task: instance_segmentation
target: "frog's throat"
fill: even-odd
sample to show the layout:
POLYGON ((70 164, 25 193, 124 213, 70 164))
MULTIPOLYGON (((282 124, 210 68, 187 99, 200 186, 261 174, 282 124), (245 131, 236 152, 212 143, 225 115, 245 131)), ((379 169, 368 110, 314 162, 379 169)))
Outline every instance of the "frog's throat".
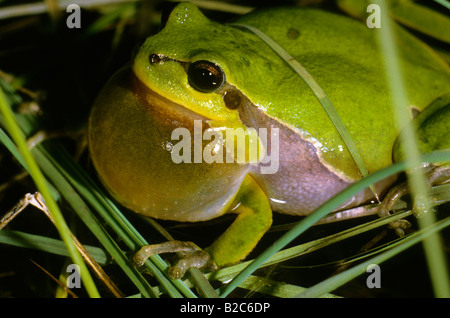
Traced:
MULTIPOLYGON (((203 221, 220 216, 228 210, 248 170, 248 165, 195 163, 188 165, 181 165, 171 160, 170 150, 166 146, 166 141, 170 139, 170 133, 177 127, 185 127, 192 132, 193 119, 202 119, 199 115, 176 105, 149 90, 125 67, 114 75, 99 96, 94 106, 90 121, 91 130, 89 144, 94 164, 104 185, 118 202, 130 209, 145 215, 157 218, 181 221, 203 221), (188 117, 183 117, 179 114, 187 114, 188 117), (172 108, 176 108, 176 112, 172 113, 172 108)), ((202 121, 204 130, 207 121, 202 121)))

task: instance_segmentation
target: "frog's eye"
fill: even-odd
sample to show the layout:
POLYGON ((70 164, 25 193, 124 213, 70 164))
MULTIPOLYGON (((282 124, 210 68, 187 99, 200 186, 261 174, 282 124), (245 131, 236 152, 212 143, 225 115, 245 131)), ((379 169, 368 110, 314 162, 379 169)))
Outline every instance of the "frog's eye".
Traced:
POLYGON ((225 81, 225 75, 222 69, 217 65, 211 62, 203 60, 201 60, 190 64, 187 71, 188 79, 190 85, 195 89, 201 92, 205 93, 209 93, 213 92, 217 90, 222 86, 225 81))

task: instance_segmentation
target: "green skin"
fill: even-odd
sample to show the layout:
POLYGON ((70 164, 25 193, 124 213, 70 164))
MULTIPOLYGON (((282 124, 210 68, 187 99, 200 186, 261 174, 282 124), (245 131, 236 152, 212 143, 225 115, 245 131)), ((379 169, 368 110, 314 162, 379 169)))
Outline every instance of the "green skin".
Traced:
MULTIPOLYGON (((254 34, 232 26, 225 26, 209 20, 192 3, 181 3, 174 9, 162 31, 146 40, 135 55, 131 64, 117 73, 102 90, 92 110, 89 128, 89 142, 92 159, 102 181, 114 197, 123 205, 146 216, 179 221, 202 221, 217 217, 227 212, 237 213, 238 217, 226 232, 207 250, 218 267, 234 263, 245 257, 254 247, 271 224, 272 210, 286 214, 307 215, 335 194, 361 178, 355 165, 334 126, 310 89, 275 53, 254 34), (192 132, 194 119, 203 121, 203 131, 208 128, 279 128, 280 167, 277 173, 268 175, 259 173, 259 164, 217 163, 173 163, 169 152, 174 143, 171 139, 173 128, 184 127, 192 132), (200 60, 207 60, 221 67, 226 77, 226 84, 220 90, 209 93, 199 92, 189 84, 185 66, 200 60), (231 93, 238 97, 240 107, 231 110, 223 96, 231 93), (151 63, 149 57, 156 53, 162 60, 151 63)), ((239 23, 248 24, 259 29, 287 50, 306 68, 329 96, 355 143, 369 172, 373 172, 393 163, 394 145, 400 131, 395 125, 381 62, 374 38, 376 30, 371 30, 361 23, 341 16, 310 9, 283 8, 252 13, 239 19, 239 23)), ((450 92, 450 69, 430 48, 399 29, 398 39, 410 104, 403 106, 422 111, 437 98, 450 92)), ((426 124, 421 129, 434 141, 432 146, 425 140, 422 144, 423 151, 450 148, 448 142, 450 115, 449 106, 440 104, 418 116, 418 121, 426 124)), ((341 208, 355 207, 374 198, 371 190, 360 192, 341 208)), ((380 195, 393 183, 392 178, 374 185, 380 195)), ((270 151, 271 146, 268 142, 265 147, 270 151)))

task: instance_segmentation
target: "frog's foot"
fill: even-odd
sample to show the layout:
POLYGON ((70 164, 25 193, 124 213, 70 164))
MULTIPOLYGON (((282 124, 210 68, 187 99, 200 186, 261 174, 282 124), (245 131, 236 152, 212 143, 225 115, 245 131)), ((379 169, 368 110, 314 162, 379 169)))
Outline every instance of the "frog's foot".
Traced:
MULTIPOLYGON (((404 195, 408 193, 408 186, 406 181, 395 186, 389 191, 384 199, 381 203, 378 210, 377 214, 381 217, 385 217, 390 215, 390 211, 396 202, 398 200, 404 195)), ((426 172, 427 182, 429 187, 449 182, 450 180, 450 166, 430 166, 430 169, 426 172)), ((400 219, 402 220, 397 220, 389 224, 390 227, 394 229, 399 236, 403 236, 405 234, 404 230, 410 227, 411 225, 408 220, 400 219)), ((415 204, 413 207, 413 211, 417 210, 415 204)))
MULTIPOLYGON (((380 217, 387 217, 391 215, 391 209, 397 201, 404 195, 408 193, 408 187, 406 182, 402 182, 389 190, 389 191, 381 203, 377 212, 380 217)), ((403 231, 411 226, 408 220, 401 219, 390 223, 389 226, 394 229, 398 236, 404 236, 405 232, 403 231)))
POLYGON ((149 257, 153 255, 165 253, 179 253, 183 256, 169 269, 169 275, 174 279, 181 279, 189 268, 196 268, 208 270, 216 270, 217 266, 212 259, 209 253, 200 249, 198 246, 191 242, 177 241, 169 241, 160 244, 148 245, 142 247, 133 257, 133 261, 136 266, 142 266, 149 257))

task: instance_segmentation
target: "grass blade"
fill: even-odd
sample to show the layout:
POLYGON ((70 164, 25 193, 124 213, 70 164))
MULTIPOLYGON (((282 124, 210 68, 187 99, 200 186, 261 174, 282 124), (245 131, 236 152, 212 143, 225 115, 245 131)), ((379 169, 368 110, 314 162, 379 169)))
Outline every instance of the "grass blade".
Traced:
POLYGON ((297 297, 311 298, 312 297, 319 297, 324 294, 328 293, 339 287, 360 275, 366 271, 369 265, 374 264, 379 264, 396 255, 425 239, 431 235, 433 235, 446 227, 450 226, 450 217, 437 223, 426 229, 423 229, 415 233, 392 245, 393 247, 387 251, 360 264, 342 273, 332 277, 319 283, 305 291, 297 295, 297 297))
POLYGON ((27 144, 23 135, 15 120, 13 113, 8 104, 1 88, 0 89, 0 110, 4 117, 8 130, 15 142, 29 170, 29 172, 42 196, 43 196, 47 206, 55 221, 55 224, 61 237, 65 243, 71 257, 75 264, 79 265, 81 278, 85 285, 88 294, 92 297, 101 297, 86 266, 71 237, 70 232, 58 206, 55 201, 52 194, 42 173, 28 148, 27 144))
MULTIPOLYGON (((349 198, 370 185, 391 175, 396 174, 409 167, 406 162, 400 162, 378 171, 372 174, 347 188, 327 202, 311 214, 298 223, 296 226, 286 233, 251 263, 225 287, 224 287, 219 297, 225 297, 238 286, 252 273, 257 269, 268 259, 302 233, 322 218, 339 206, 349 198)), ((422 157, 422 161, 427 162, 445 162, 450 160, 450 151, 441 151, 427 154, 422 157)))
MULTIPOLYGON (((0 233, 0 243, 27 248, 39 250, 50 253, 66 256, 70 256, 67 249, 62 241, 53 238, 11 230, 2 230, 0 233)), ((85 246, 88 251, 95 260, 101 265, 105 265, 111 262, 111 258, 103 249, 93 246, 85 246)))
MULTIPOLYGON (((376 30, 378 42, 386 74, 386 78, 390 91, 396 117, 398 127, 405 127, 400 136, 408 165, 415 168, 407 171, 408 180, 413 196, 418 215, 419 224, 423 227, 429 226, 435 222, 435 216, 430 205, 429 195, 427 187, 426 177, 424 176, 423 169, 420 169, 421 161, 416 134, 412 126, 408 124, 410 120, 407 109, 404 105, 408 105, 408 100, 400 67, 398 51, 394 39, 394 26, 388 13, 389 9, 389 4, 385 2, 375 1, 381 9, 381 13, 382 27, 376 30)), ((430 235, 424 242, 425 251, 436 296, 441 297, 450 297, 450 279, 448 275, 447 266, 444 251, 440 238, 437 233, 436 235, 430 235)))

